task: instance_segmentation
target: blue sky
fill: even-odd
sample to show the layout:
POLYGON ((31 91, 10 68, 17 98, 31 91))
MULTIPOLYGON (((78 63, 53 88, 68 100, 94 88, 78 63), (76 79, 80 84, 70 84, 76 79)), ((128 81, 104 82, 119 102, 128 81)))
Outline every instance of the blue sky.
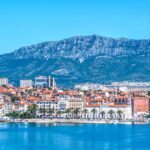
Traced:
POLYGON ((20 47, 46 41, 54 40, 58 40, 70 37, 76 35, 85 35, 96 34, 104 36, 115 37, 122 37, 140 39, 145 39, 150 38, 150 0, 1 0, 0 3, 0 54, 12 51, 20 47))

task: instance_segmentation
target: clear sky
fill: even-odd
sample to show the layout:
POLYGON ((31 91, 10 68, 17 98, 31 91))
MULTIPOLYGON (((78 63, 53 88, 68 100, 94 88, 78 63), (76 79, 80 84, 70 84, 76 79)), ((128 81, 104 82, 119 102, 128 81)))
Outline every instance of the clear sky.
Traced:
POLYGON ((96 34, 104 36, 115 37, 122 37, 140 39, 145 39, 150 38, 150 0, 0 0, 0 54, 12 51, 20 47, 28 45, 35 44, 40 42, 54 40, 58 40, 70 37, 76 35, 87 35, 96 34))

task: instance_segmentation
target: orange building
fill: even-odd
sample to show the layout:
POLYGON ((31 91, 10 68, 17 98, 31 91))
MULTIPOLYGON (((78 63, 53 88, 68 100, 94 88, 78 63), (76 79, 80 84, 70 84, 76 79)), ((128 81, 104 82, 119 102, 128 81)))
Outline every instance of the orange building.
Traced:
POLYGON ((148 113, 149 111, 149 98, 145 97, 134 97, 134 104, 133 102, 134 113, 148 113))

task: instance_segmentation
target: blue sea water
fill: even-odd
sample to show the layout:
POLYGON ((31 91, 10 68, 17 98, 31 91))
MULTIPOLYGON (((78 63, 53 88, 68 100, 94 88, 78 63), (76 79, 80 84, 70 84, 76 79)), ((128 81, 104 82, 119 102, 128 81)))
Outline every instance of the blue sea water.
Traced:
POLYGON ((112 125, 82 124, 83 125, 75 124, 76 125, 60 124, 51 125, 45 124, 34 124, 12 123, 0 123, 0 150, 150 150, 150 125, 112 125))

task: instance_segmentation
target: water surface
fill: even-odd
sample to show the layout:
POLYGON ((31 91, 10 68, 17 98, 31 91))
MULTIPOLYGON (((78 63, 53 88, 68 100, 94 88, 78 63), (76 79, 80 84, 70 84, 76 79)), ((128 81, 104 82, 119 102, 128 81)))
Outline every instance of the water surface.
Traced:
POLYGON ((150 125, 106 125, 98 124, 100 125, 92 124, 73 125, 61 124, 52 125, 44 124, 34 124, 12 123, 0 123, 0 150, 150 150, 150 125))

